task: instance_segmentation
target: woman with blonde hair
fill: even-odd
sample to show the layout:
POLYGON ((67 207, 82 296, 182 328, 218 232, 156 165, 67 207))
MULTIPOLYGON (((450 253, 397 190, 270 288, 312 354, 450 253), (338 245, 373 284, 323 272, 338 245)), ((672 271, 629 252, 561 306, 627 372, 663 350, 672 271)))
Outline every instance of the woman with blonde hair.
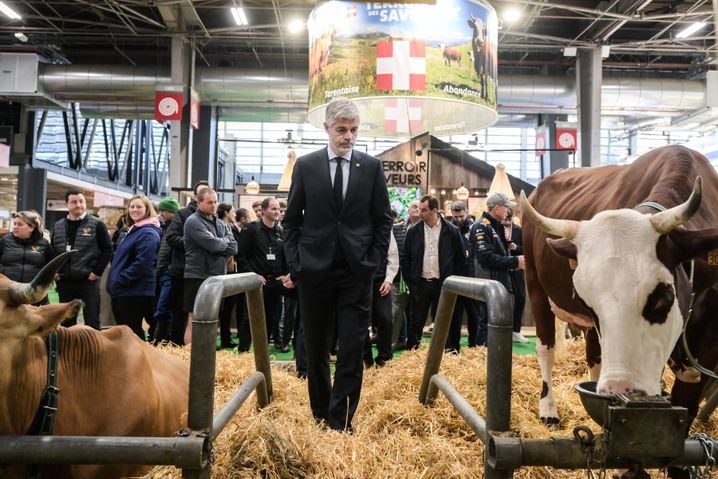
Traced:
MULTIPOLYGON (((45 265, 54 258, 54 250, 43 234, 44 230, 41 217, 36 211, 29 210, 15 213, 12 218, 12 230, 0 240, 0 273, 14 281, 25 283, 30 282, 45 265)), ((48 304, 47 296, 36 305, 48 304)))
POLYGON ((130 199, 128 210, 128 231, 118 244, 112 260, 111 267, 107 283, 107 290, 112 299, 112 310, 117 324, 129 326, 142 340, 146 339, 142 324, 144 318, 150 326, 150 338, 154 331, 154 322, 153 318, 156 283, 156 264, 161 235, 161 229, 157 214, 150 200, 145 195, 136 195, 130 199))

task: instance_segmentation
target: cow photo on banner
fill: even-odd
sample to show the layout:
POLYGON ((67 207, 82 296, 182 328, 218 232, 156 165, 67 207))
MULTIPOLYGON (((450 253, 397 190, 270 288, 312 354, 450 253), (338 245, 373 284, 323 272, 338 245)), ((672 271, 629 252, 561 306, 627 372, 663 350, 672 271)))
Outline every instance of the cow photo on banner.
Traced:
POLYGON ((445 0, 434 4, 415 4, 331 1, 316 7, 308 19, 309 46, 309 122, 320 127, 325 105, 335 97, 344 97, 356 100, 361 112, 363 134, 371 136, 409 136, 426 131, 454 134, 476 131, 496 123, 497 64, 496 60, 498 21, 492 6, 473 0, 445 0))

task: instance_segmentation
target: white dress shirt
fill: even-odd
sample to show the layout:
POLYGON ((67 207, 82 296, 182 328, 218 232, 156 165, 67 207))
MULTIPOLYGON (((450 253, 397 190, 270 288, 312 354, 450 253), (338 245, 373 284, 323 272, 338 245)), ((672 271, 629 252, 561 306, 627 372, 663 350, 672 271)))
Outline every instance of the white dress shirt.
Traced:
POLYGON ((345 155, 336 155, 329 146, 327 148, 328 152, 330 172, 333 187, 337 164, 336 157, 342 157, 345 161, 342 162, 342 194, 346 198, 346 194, 350 171, 351 163, 352 149, 345 155))
POLYGON ((440 218, 432 228, 424 221, 424 248, 423 261, 422 278, 429 279, 436 279, 440 278, 439 256, 438 247, 439 238, 442 225, 440 218))

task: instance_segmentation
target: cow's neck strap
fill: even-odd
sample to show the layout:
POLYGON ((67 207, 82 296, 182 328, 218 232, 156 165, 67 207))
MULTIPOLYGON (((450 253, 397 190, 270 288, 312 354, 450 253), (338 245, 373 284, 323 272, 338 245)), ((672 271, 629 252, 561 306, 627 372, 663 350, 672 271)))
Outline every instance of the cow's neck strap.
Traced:
POLYGON ((660 204, 655 202, 649 201, 645 202, 643 202, 637 205, 634 209, 637 209, 641 207, 649 207, 654 209, 660 212, 666 211, 666 208, 660 204))
MULTIPOLYGON (((57 332, 52 332, 47 338, 47 380, 45 390, 41 399, 39 407, 32 424, 26 435, 52 435, 57 408, 58 399, 60 390, 57 386, 58 378, 57 378, 59 355, 59 341, 57 332)), ((26 479, 36 479, 41 477, 42 467, 39 465, 29 465, 26 474, 26 479)))

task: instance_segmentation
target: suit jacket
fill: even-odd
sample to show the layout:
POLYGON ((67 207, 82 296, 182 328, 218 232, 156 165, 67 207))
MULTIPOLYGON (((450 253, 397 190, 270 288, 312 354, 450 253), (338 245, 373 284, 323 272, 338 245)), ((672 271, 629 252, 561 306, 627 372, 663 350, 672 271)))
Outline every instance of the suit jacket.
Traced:
MULTIPOLYGON (((439 236, 438 248, 440 277, 442 283, 449 275, 464 275, 466 270, 466 253, 459 229, 442 217, 440 217, 441 229, 439 236)), ((423 260, 425 247, 424 238, 425 223, 421 221, 407 231, 404 246, 404 255, 401 261, 401 268, 403 276, 410 288, 420 281, 423 270, 423 260)))
POLYGON ((315 283, 322 281, 331 269, 337 245, 340 244, 350 270, 361 281, 370 281, 387 254, 392 223, 388 193, 381 160, 353 149, 347 189, 340 212, 335 203, 327 147, 299 158, 294 166, 286 213, 282 223, 284 230, 285 255, 293 279, 315 283))

